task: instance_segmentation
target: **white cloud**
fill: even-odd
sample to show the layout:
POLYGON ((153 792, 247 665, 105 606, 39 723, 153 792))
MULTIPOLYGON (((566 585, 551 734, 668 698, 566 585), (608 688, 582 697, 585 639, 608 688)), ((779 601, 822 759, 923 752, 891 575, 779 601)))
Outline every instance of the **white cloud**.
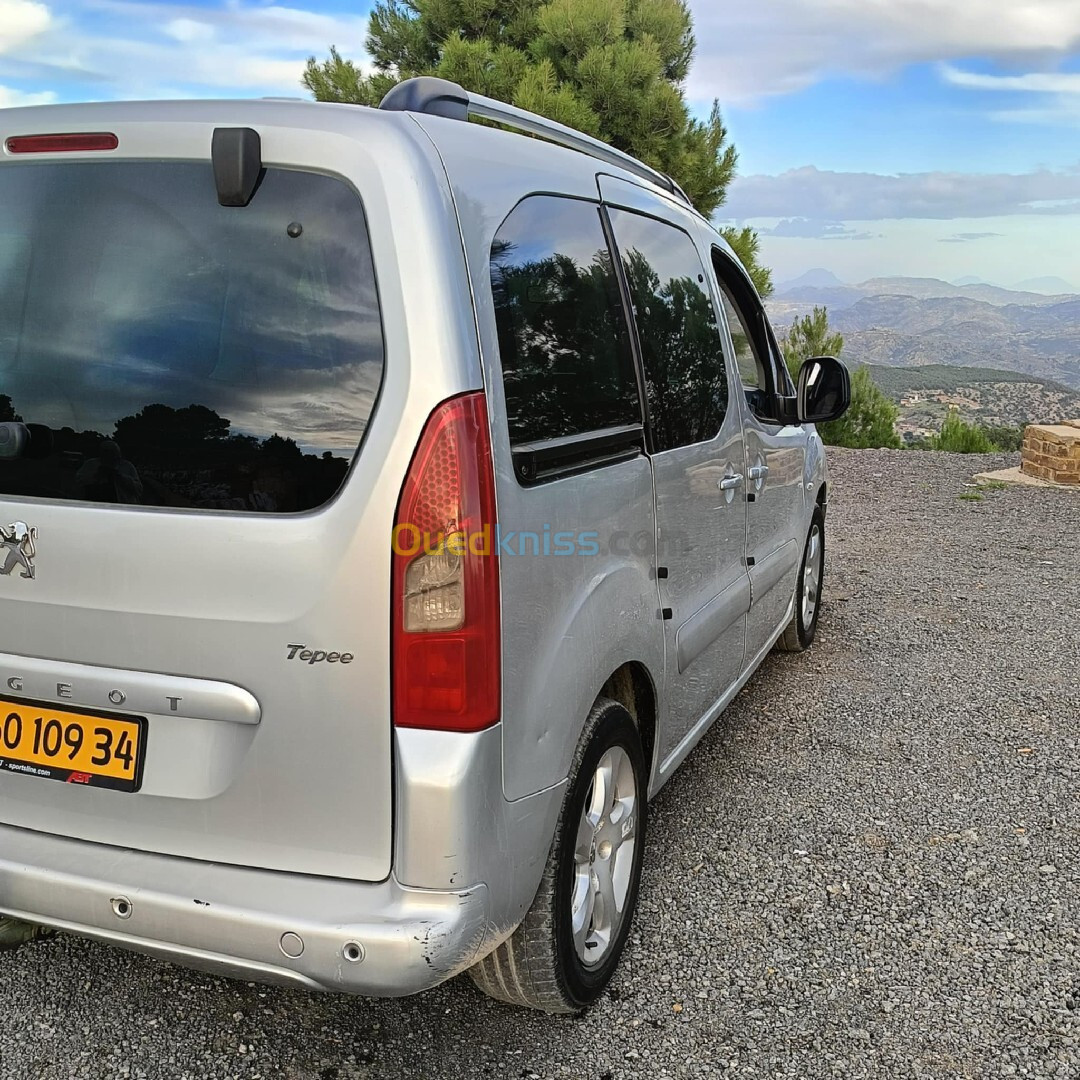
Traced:
POLYGON ((867 240, 877 238, 876 234, 851 228, 841 222, 823 220, 811 218, 786 218, 779 221, 773 226, 762 226, 757 229, 760 234, 778 237, 805 239, 846 240, 867 240))
POLYGON ((94 97, 119 98, 254 93, 304 94, 300 81, 308 55, 326 55, 331 44, 338 44, 344 55, 362 59, 367 16, 334 16, 251 0, 224 0, 216 7, 179 3, 149 3, 138 0, 86 0, 64 17, 49 17, 48 10, 31 0, 0 0, 0 47, 11 30, 3 22, 8 8, 42 8, 46 19, 24 17, 23 22, 38 29, 23 34, 17 58, 22 68, 35 70, 35 84, 52 83, 67 98, 66 86, 72 81, 91 86, 94 97))
POLYGON ((818 222, 843 222, 906 219, 972 219, 1023 214, 1080 214, 1080 168, 1061 173, 1044 169, 1024 174, 972 174, 933 172, 894 175, 824 171, 808 165, 773 176, 758 175, 736 178, 729 190, 728 200, 720 214, 736 220, 803 218, 818 222))
POLYGON ((957 60, 978 57, 1012 61, 1061 58, 1080 46, 1080 4, 1075 0, 849 0, 757 0, 748 4, 710 0, 690 0, 699 50, 687 89, 696 100, 718 97, 725 102, 746 102, 766 95, 796 91, 832 75, 845 73, 878 78, 910 63, 957 60))
POLYGON ((961 232, 955 233, 950 236, 940 238, 938 242, 943 243, 965 243, 976 242, 989 239, 1002 237, 1002 233, 985 231, 983 232, 961 232))
POLYGON ((1063 73, 1041 72, 1012 75, 993 75, 964 71, 952 65, 943 65, 942 72, 946 82, 959 87, 968 89, 1053 94, 1080 94, 1080 73, 1063 73))
POLYGON ((1064 72, 1033 72, 1005 75, 979 73, 964 70, 952 65, 946 64, 941 67, 942 76, 948 84, 964 89, 978 91, 1035 95, 1037 103, 1029 106, 994 110, 989 113, 991 119, 1007 123, 1022 123, 1059 126, 1080 126, 1080 73, 1064 72))
POLYGON ((0 108, 7 108, 19 106, 24 106, 50 104, 56 101, 56 94, 50 91, 34 92, 27 93, 0 84, 0 108))
POLYGON ((51 15, 47 6, 34 0, 0 0, 0 54, 10 53, 32 38, 44 31, 51 23, 51 15))
POLYGON ((212 40, 215 35, 215 28, 211 25, 204 21, 183 17, 168 20, 163 29, 167 35, 182 43, 204 42, 212 40))

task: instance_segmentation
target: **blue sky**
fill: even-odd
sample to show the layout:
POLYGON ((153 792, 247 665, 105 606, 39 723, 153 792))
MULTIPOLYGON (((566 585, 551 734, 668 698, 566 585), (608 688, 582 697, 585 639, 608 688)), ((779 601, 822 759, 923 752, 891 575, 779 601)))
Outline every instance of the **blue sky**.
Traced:
MULTIPOLYGON (((722 213, 761 230, 765 257, 781 280, 822 265, 851 281, 893 274, 946 277, 975 276, 1006 284, 1053 274, 1080 285, 1080 0, 691 0, 698 42, 697 59, 686 92, 702 112, 717 97, 740 155, 740 176, 722 213)), ((0 106, 87 99, 298 94, 304 58, 336 43, 344 54, 362 62, 368 3, 339 0, 194 0, 185 4, 112 0, 0 0, 0 106)))

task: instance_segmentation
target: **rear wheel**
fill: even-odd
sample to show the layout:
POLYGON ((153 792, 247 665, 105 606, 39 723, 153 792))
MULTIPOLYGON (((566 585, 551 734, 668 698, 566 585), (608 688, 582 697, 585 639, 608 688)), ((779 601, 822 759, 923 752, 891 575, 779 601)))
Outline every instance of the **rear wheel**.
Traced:
POLYGON ((779 650, 791 652, 800 652, 809 648, 815 638, 821 607, 821 592, 824 574, 825 532, 824 515, 820 506, 815 507, 804 551, 804 555, 797 582, 795 597, 795 610, 792 619, 778 642, 779 650))
POLYGON ((539 891, 525 919, 510 939, 469 971, 474 982, 483 992, 497 999, 550 1012, 578 1012, 598 1000, 618 964, 636 907, 645 839, 647 774, 639 733, 624 706, 601 698, 590 713, 574 762, 570 782, 539 891))

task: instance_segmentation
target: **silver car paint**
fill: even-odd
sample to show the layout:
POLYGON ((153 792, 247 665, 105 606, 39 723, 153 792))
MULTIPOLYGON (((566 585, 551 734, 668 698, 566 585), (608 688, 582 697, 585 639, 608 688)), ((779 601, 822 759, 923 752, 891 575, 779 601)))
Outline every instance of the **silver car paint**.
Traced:
MULTIPOLYGON (((669 575, 661 581, 662 606, 671 610, 672 617, 664 622, 667 661, 663 686, 669 715, 656 749, 665 759, 742 672, 751 589, 744 557, 747 510, 743 487, 729 487, 730 477, 742 483, 745 455, 742 417, 739 405, 740 389, 728 364, 729 404, 722 426, 711 441, 656 452, 652 458, 659 543, 658 564, 665 566, 669 575)), ((667 220, 683 229, 698 249, 701 275, 705 275, 708 255, 696 242, 701 222, 685 209, 640 187, 613 177, 600 177, 599 189, 605 203, 667 220)), ((615 240, 619 244, 621 220, 614 221, 615 240)), ((718 319, 717 349, 721 349, 721 327, 718 319)))
MULTIPOLYGON (((627 180, 580 154, 476 125, 338 106, 275 102, 201 102, 47 107, 0 112, 0 134, 111 129, 121 135, 121 156, 206 160, 213 126, 246 124, 260 131, 265 163, 328 171, 354 183, 367 208, 386 337, 386 378, 357 463, 337 501, 309 516, 260 518, 108 508, 5 498, 5 515, 39 526, 38 577, 31 592, 7 581, 3 668, 72 685, 70 704, 94 707, 120 675, 156 695, 179 684, 206 704, 179 715, 153 711, 147 791, 131 796, 3 775, 0 788, 0 910, 225 973, 363 993, 398 994, 423 989, 459 972, 509 934, 530 905, 543 868, 583 719, 611 672, 632 662, 657 692, 653 792, 667 779, 770 648, 791 610, 790 567, 776 575, 777 614, 755 619, 742 574, 711 588, 729 615, 756 628, 729 658, 709 640, 710 630, 731 627, 711 610, 707 584, 681 604, 681 624, 665 633, 663 592, 656 579, 656 498, 664 521, 705 512, 717 468, 746 469, 738 449, 744 435, 728 426, 701 461, 683 463, 682 494, 672 491, 647 457, 531 489, 517 484, 510 458, 488 266, 491 240, 515 204, 530 193, 551 192, 594 200, 627 180), (425 419, 440 399, 484 386, 488 400, 500 522, 519 529, 591 529, 606 537, 646 535, 646 544, 607 544, 599 557, 502 558, 503 720, 479 736, 392 730, 389 720, 389 536, 398 490, 425 419), (297 668, 283 662, 288 641, 345 643, 358 659, 347 668, 297 668), (682 644, 687 675, 699 666, 700 704, 672 707, 665 689, 682 644), (212 753, 226 763, 210 786, 193 781, 191 763, 212 753), (301 954, 288 956, 280 941, 291 932, 306 943, 301 954), (131 916, 119 920, 111 901, 128 897, 131 916), (706 671, 711 655, 724 671, 706 671)), ((746 530, 767 547, 780 536, 804 537, 816 493, 824 484, 824 457, 812 430, 792 429, 787 446, 760 445, 770 453, 797 452, 801 468, 778 468, 784 490, 746 530)), ((704 259, 720 239, 705 222, 679 210, 704 259)), ((664 194, 632 181, 643 198, 676 212, 664 194)), ((717 564, 730 568, 746 555, 735 538, 736 552, 718 552, 717 564)), ((720 517, 745 515, 744 487, 720 517)))
POLYGON ((659 686, 664 672, 664 645, 655 567, 655 539, 642 554, 611 549, 611 537, 655 536, 652 471, 646 458, 529 489, 518 485, 511 460, 490 281, 490 250, 499 227, 521 199, 532 193, 555 192, 597 202, 596 163, 585 155, 516 136, 509 155, 504 132, 473 126, 462 140, 458 122, 426 116, 417 120, 439 145, 457 206, 475 303, 488 400, 500 524, 511 530, 592 531, 600 534, 601 554, 534 558, 502 558, 504 781, 507 798, 514 799, 565 779, 588 710, 610 674, 625 663, 639 663, 659 686))
POLYGON ((306 988, 386 996, 416 992, 437 984, 466 968, 495 943, 490 930, 491 897, 484 883, 451 892, 404 888, 392 878, 378 884, 222 865, 107 847, 0 825, 0 892, 4 913, 33 920, 46 919, 50 925, 218 974, 306 988), (119 902, 127 902, 123 918, 116 913, 119 902))
MULTIPOLYGON (((235 864, 370 880, 386 878, 392 857, 391 741, 388 674, 389 620, 369 613, 389 610, 389 535, 400 482, 424 422, 435 400, 481 385, 456 229, 438 159, 407 118, 351 109, 265 102, 56 106, 0 114, 0 133, 112 129, 122 148, 111 157, 208 159, 211 131, 217 124, 247 124, 260 130, 264 163, 325 170, 351 181, 365 202, 378 278, 386 345, 385 379, 361 454, 341 496, 319 512, 295 516, 178 513, 7 499, 5 513, 39 526, 36 581, 3 580, 8 617, 0 646, 9 652, 105 667, 223 681, 246 689, 262 707, 255 731, 223 722, 211 725, 183 713, 170 717, 168 738, 156 716, 147 746, 147 786, 135 796, 104 790, 76 790, 13 775, 0 784, 0 821, 97 842, 235 864), (201 798, 175 798, 176 789, 190 783, 191 760, 209 751, 231 763, 221 791, 201 798), (348 666, 314 668, 284 662, 289 642, 326 643, 357 658, 348 666), (390 182, 389 177, 412 176, 413 183, 390 182)), ((76 693, 69 704, 91 706, 94 700, 76 693)))

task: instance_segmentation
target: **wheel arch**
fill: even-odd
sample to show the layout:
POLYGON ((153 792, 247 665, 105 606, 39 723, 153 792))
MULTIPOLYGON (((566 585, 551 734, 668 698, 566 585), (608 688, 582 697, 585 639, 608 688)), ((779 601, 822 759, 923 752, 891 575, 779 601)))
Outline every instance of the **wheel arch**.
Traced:
POLYGON ((655 767, 655 755, 658 720, 656 688, 650 672, 644 664, 638 661, 630 661, 623 664, 608 676, 598 694, 597 698, 608 698, 621 704, 630 715, 638 729, 646 764, 649 771, 650 781, 655 767))

